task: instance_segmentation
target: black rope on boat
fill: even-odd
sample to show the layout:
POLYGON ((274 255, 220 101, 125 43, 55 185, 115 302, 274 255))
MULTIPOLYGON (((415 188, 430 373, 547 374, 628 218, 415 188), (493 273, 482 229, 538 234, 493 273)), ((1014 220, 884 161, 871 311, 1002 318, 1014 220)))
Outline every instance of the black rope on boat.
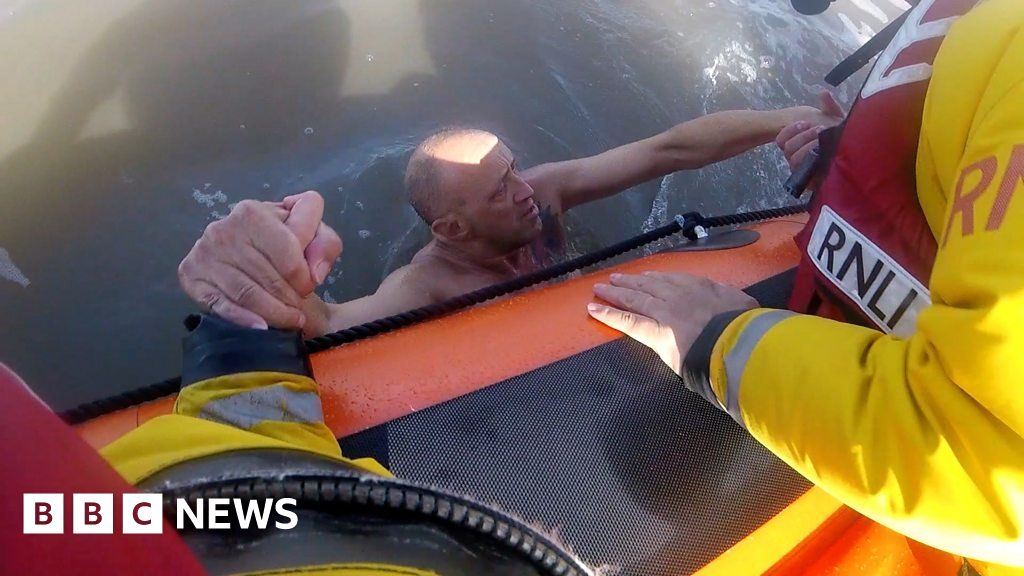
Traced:
POLYGON ((80 405, 74 408, 58 413, 58 416, 68 424, 73 425, 138 404, 155 400, 174 394, 180 390, 181 380, 180 375, 159 382, 80 405))
MULTIPOLYGON (((310 339, 305 342, 307 350, 311 354, 440 317, 571 273, 639 248, 680 232, 691 240, 696 240, 698 226, 706 229, 751 223, 807 212, 807 204, 796 205, 706 218, 695 212, 687 213, 666 225, 586 255, 498 284, 440 302, 310 339)), ((181 380, 179 376, 146 386, 77 406, 58 414, 64 421, 72 425, 125 408, 171 395, 179 391, 181 380)))
POLYGON ((684 215, 682 225, 678 219, 671 223, 621 242, 551 267, 518 277, 510 281, 488 287, 437 303, 311 339, 306 342, 308 352, 314 353, 414 324, 467 308, 559 277, 596 264, 657 241, 681 231, 691 239, 695 239, 695 228, 700 225, 706 229, 748 223, 806 212, 806 205, 795 206, 706 218, 695 212, 684 215))

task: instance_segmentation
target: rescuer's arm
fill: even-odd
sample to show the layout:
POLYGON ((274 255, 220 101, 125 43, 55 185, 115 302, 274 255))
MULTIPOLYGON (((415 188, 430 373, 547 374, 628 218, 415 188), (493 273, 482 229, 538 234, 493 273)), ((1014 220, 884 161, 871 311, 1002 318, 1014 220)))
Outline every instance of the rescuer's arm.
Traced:
POLYGON ((797 122, 804 122, 809 127, 834 124, 837 119, 813 107, 802 106, 771 111, 741 110, 712 113, 680 124, 658 135, 618 147, 591 157, 539 165, 523 172, 523 176, 536 190, 551 191, 560 203, 562 210, 613 195, 643 182, 681 170, 698 168, 727 159, 774 140, 783 128, 797 122))
MULTIPOLYGON (((204 316, 200 323, 193 322, 185 344, 182 380, 184 385, 170 415, 154 418, 102 449, 101 453, 126 480, 135 483, 178 463, 206 456, 240 450, 263 449, 284 449, 302 451, 343 460, 336 437, 325 423, 318 384, 312 378, 301 337, 294 332, 245 328, 212 316, 204 316)), ((371 473, 389 475, 385 469, 370 458, 346 462, 371 473)))
MULTIPOLYGON (((932 305, 918 316, 916 333, 904 340, 869 329, 815 317, 762 309, 716 316, 696 339, 676 353, 686 360, 675 366, 690 386, 726 411, 779 457, 843 502, 879 522, 932 546, 998 564, 1024 565, 1024 353, 1024 162, 1024 69, 1018 60, 1024 52, 1024 34, 1018 32, 999 45, 1005 56, 976 72, 986 79, 979 93, 965 94, 963 77, 939 76, 939 68, 950 61, 937 60, 920 153, 951 164, 917 176, 919 188, 927 189, 931 178, 939 198, 922 198, 922 204, 946 202, 944 217, 936 217, 939 248, 930 283, 932 305), (966 107, 968 129, 957 135, 949 110, 948 96, 966 107)), ((594 314, 600 320, 653 340, 672 336, 673 327, 684 335, 690 324, 685 308, 672 313, 650 307, 645 311, 656 323, 633 319, 631 325, 609 312, 594 314)), ((1024 17, 1019 6, 999 1, 983 5, 994 11, 1011 7, 1024 17)), ((977 60, 977 50, 956 54, 957 58, 977 60)), ((991 25, 983 33, 994 37, 991 25)))
POLYGON ((923 122, 918 178, 922 206, 930 214, 939 247, 929 285, 933 304, 919 315, 916 333, 904 340, 856 327, 802 315, 782 320, 758 337, 765 312, 749 312, 727 326, 715 345, 710 366, 716 396, 728 405, 728 389, 737 390, 741 420, 754 436, 825 489, 868 516, 933 546, 1001 564, 1024 564, 1024 329, 1024 190, 1024 76, 1019 55, 1024 54, 1024 12, 1018 4, 1002 0, 978 9, 955 26, 938 58, 923 122), (747 346, 754 346, 746 364, 728 360, 747 346), (997 17, 1017 24, 994 26, 989 19, 997 17))

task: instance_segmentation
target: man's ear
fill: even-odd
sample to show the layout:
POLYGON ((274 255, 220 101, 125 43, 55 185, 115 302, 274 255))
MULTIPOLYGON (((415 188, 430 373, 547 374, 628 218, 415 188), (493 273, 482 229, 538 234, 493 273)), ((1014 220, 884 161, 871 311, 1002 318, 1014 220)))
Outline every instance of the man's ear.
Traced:
POLYGON ((435 236, 449 241, 457 242, 464 241, 469 237, 470 233, 468 228, 456 214, 449 214, 435 220, 431 225, 431 230, 435 236))

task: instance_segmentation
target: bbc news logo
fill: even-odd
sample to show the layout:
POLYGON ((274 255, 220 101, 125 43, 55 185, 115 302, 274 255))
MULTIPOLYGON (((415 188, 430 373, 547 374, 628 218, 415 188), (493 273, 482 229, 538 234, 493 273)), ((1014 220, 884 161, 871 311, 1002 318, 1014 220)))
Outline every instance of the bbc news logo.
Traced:
MULTIPOLYGON (((250 500, 235 498, 199 498, 192 504, 181 498, 175 500, 175 523, 178 530, 189 528, 199 529, 226 530, 234 528, 266 530, 272 523, 276 529, 287 530, 296 527, 298 519, 294 509, 297 503, 293 498, 250 500)), ((73 534, 114 534, 114 494, 72 494, 71 525, 73 534)), ((63 534, 65 530, 65 495, 58 493, 23 494, 23 534, 63 534)), ((161 534, 163 529, 161 494, 126 494, 121 495, 121 534, 161 534)))

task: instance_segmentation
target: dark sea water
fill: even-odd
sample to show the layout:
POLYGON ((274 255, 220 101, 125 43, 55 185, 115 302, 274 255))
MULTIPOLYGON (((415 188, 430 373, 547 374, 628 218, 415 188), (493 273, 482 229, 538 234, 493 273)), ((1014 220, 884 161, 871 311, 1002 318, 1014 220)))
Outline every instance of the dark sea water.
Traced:
MULTIPOLYGON (((821 17, 798 16, 785 0, 221 0, 0 1, 0 360, 14 367, 53 408, 61 409, 178 374, 182 316, 194 310, 177 286, 176 266, 206 225, 244 198, 276 199, 306 189, 319 189, 327 199, 326 219, 344 238, 346 252, 324 286, 324 298, 340 301, 370 293, 387 273, 406 262, 428 235, 405 201, 400 179, 409 153, 421 138, 445 125, 477 126, 500 134, 525 166, 593 154, 659 132, 681 121, 718 110, 812 103, 826 71, 906 6, 901 0, 842 0, 821 17)), ((567 219, 571 253, 581 253, 661 225, 678 212, 697 209, 714 214, 781 203, 782 156, 768 147, 704 170, 676 174, 572 212, 567 219)), ((841 102, 852 102, 854 83, 838 91, 841 102)))

